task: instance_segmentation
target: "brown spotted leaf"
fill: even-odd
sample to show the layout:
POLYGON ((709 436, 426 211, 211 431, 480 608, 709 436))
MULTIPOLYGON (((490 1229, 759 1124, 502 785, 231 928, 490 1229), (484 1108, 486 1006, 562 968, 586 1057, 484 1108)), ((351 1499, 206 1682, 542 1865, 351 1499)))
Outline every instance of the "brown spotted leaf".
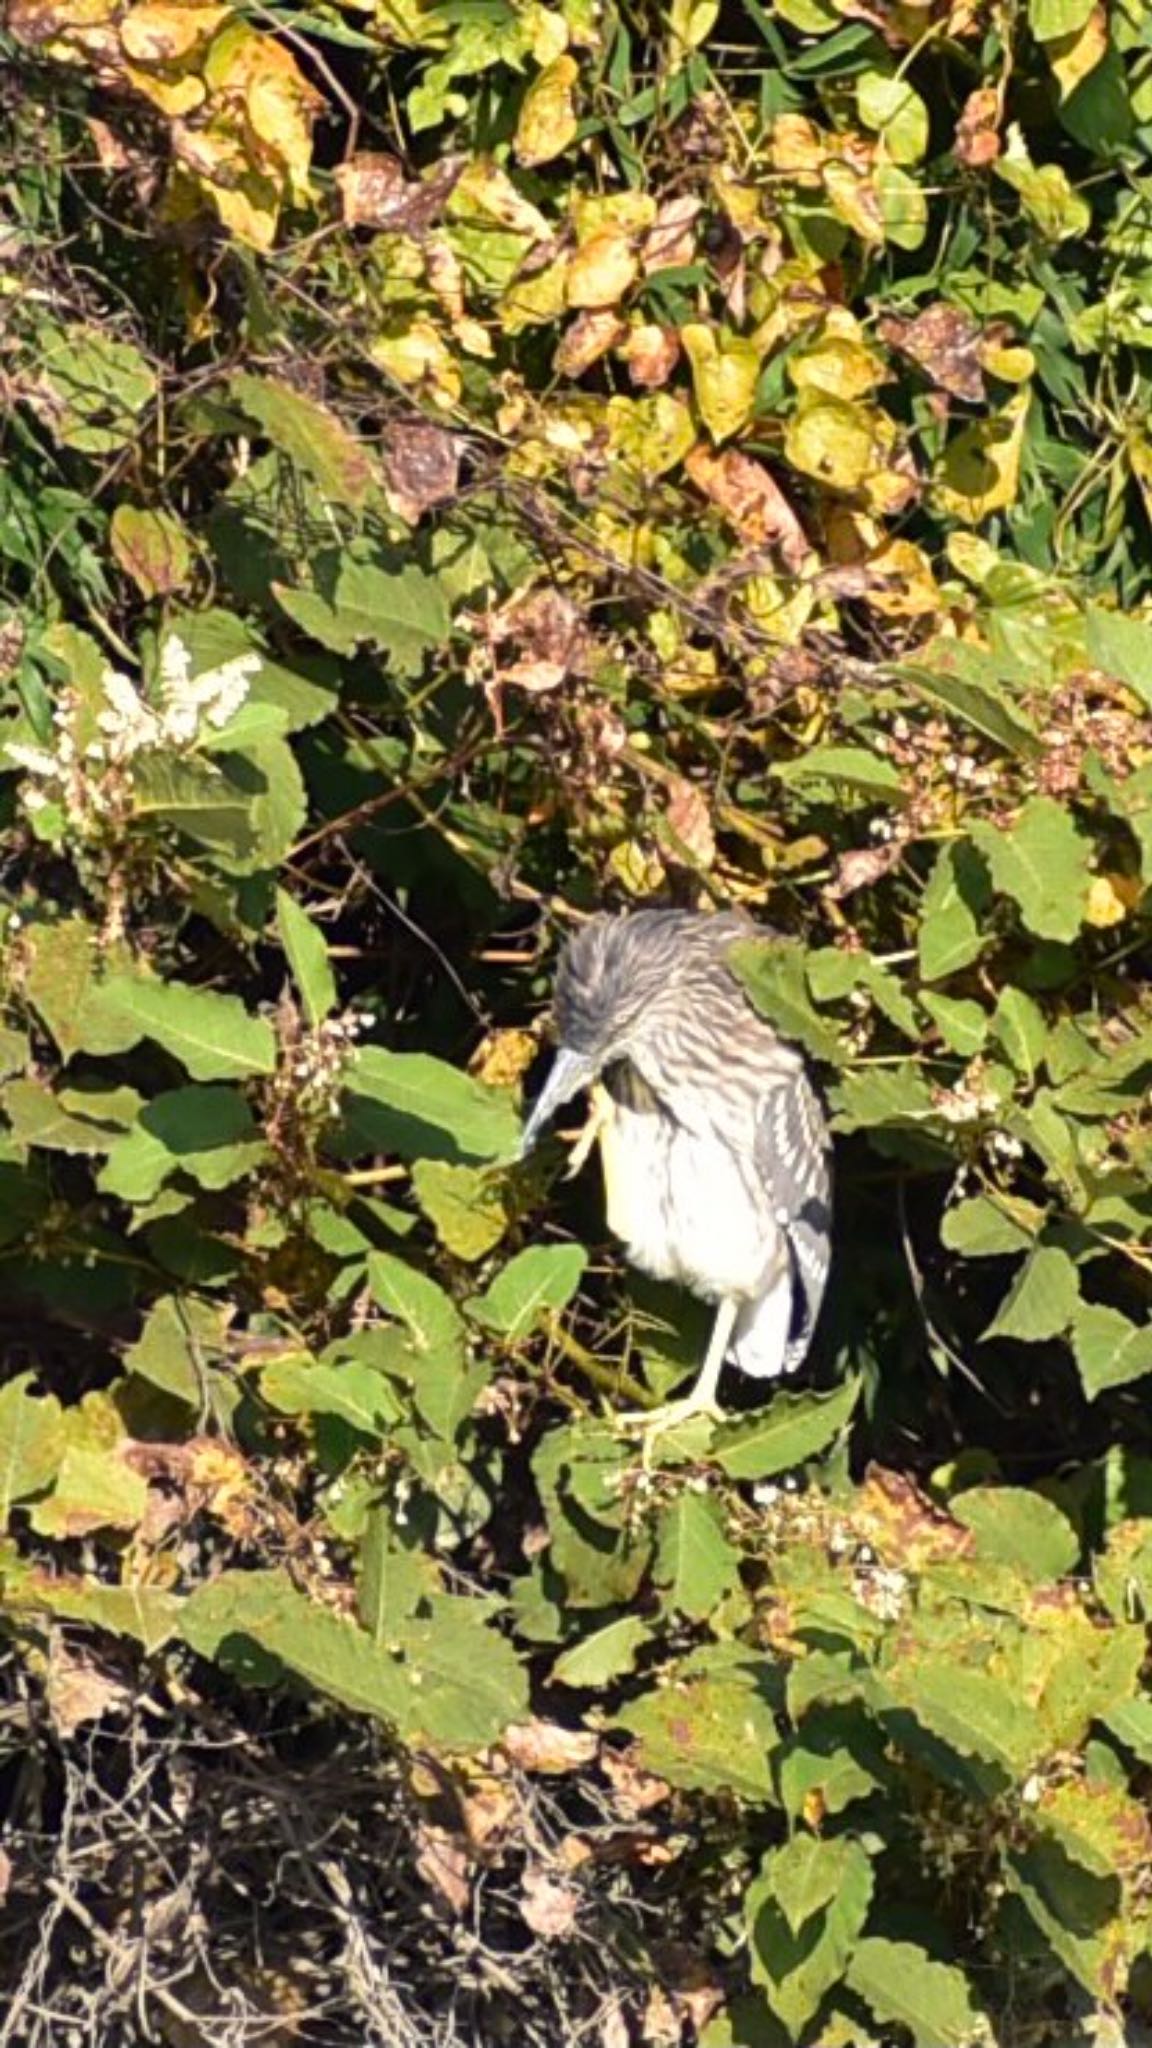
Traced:
POLYGON ((457 491, 461 452, 455 435, 431 423, 402 422, 389 429, 381 458, 386 496, 392 509, 409 524, 416 524, 425 512, 452 499, 457 491))
POLYGON ((881 337, 923 370, 942 390, 963 401, 977 403, 984 399, 985 389, 980 357, 983 336, 977 323, 963 310, 940 300, 927 306, 916 318, 908 321, 892 318, 880 323, 881 337))

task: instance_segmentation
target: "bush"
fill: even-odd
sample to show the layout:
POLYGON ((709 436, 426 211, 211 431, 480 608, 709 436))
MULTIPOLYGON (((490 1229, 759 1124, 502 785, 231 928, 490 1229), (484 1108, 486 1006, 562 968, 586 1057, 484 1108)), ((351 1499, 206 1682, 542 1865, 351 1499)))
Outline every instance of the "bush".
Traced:
POLYGON ((704 2043, 704 2048, 1014 2048, 1118 2042, 1152 2007, 1145 1613, 1152 1595, 1149 1002, 1144 983, 1152 819, 1147 282, 1152 261, 1151 64, 1139 11, 1035 0, 1019 11, 924 6, 371 0, 347 8, 12 0, 3 39, 6 462, 0 484, 6 863, 0 1224, 7 1271, 0 1422, 0 1605, 8 1702, 3 2041, 704 2043), (700 1353, 701 1307, 631 1276, 607 1242, 594 1175, 560 1181, 561 1144, 516 1162, 558 942, 592 906, 743 903, 771 930, 743 964, 750 1000, 813 1058, 838 1130, 837 1268, 812 1369, 799 1386, 665 1441, 651 1467, 612 1428, 615 1407, 658 1400, 700 1353))

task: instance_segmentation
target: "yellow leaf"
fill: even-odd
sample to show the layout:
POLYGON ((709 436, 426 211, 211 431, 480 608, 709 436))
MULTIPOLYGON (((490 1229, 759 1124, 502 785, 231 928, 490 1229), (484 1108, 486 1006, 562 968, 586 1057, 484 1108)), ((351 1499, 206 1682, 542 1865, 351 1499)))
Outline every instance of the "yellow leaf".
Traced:
POLYGON ((1013 504, 1018 493, 1020 464, 1031 391, 1025 389, 1017 393, 999 414, 971 424, 952 440, 945 452, 941 477, 934 494, 940 511, 974 526, 988 516, 1013 504))
POLYGON ((1093 71, 1106 55, 1109 44, 1107 13, 1104 5, 1098 5, 1079 30, 1065 37, 1045 43, 1045 51, 1061 89, 1061 97, 1066 100, 1080 83, 1093 71))
POLYGON ((447 408, 457 403, 462 392, 459 368, 440 334, 428 319, 418 315, 404 330, 378 335, 370 344, 370 354, 383 370, 406 388, 418 388, 438 407, 447 408))
POLYGON ((714 439, 723 440, 735 433, 753 414, 761 359, 751 340, 721 332, 703 323, 688 323, 681 332, 681 342, 691 362, 695 395, 700 414, 714 439))
POLYGON ((639 271, 638 257, 628 234, 618 227, 605 227, 594 234, 575 251, 569 262, 567 277, 567 297, 569 305, 575 308, 602 308, 614 305, 633 283, 639 271))
POLYGON ((565 150, 575 138, 578 126, 573 89, 579 76, 579 67, 573 58, 565 54, 557 57, 532 82, 521 105, 514 142, 515 153, 522 165, 533 166, 551 161, 565 150))
POLYGON ((120 40, 126 56, 136 64, 178 66, 207 44, 232 12, 231 6, 178 4, 176 0, 143 0, 143 4, 130 8, 119 23, 120 40))
POLYGON ((873 408, 815 391, 803 391, 785 430, 785 455, 793 467, 835 490, 850 491, 859 488, 873 471, 882 466, 891 440, 891 424, 873 408))
POLYGON ((794 113, 781 113, 773 123, 769 143, 769 160, 773 169, 780 174, 812 187, 819 184, 822 172, 832 153, 831 141, 805 116, 794 113))
POLYGON ((865 599, 871 609, 886 617, 920 617, 934 615, 940 607, 940 593, 928 558, 914 542, 895 537, 869 555, 867 564, 871 582, 865 599), (872 577, 883 580, 872 583, 872 577))
POLYGON ((703 44, 714 28, 720 12, 719 0, 672 0, 669 16, 670 33, 675 46, 674 57, 678 64, 684 55, 703 44))
POLYGON ((868 392, 884 379, 887 373, 884 365, 861 342, 826 333, 806 349, 789 358, 788 373, 797 390, 814 389, 839 398, 851 400, 868 392))
POLYGON ((1109 928, 1122 922, 1131 908, 1131 885, 1126 877, 1099 875, 1090 880, 1083 921, 1096 928, 1109 928))
POLYGON ((1022 384, 1034 374, 1036 365, 1034 353, 1026 346, 985 343, 980 352, 980 365, 986 372, 1004 382, 1022 384))
POLYGON ((836 214, 867 243, 883 244, 886 232, 885 223, 877 191, 868 176, 842 161, 829 161, 824 166, 823 181, 830 202, 836 214))
POLYGON ((694 443, 695 431, 689 409, 683 400, 665 390, 638 398, 617 396, 609 400, 606 409, 610 448, 626 466, 649 478, 674 469, 694 443))
POLYGON ((515 336, 529 326, 549 325, 556 321, 566 309, 568 260, 562 256, 532 275, 514 280, 500 299, 500 318, 503 329, 509 336, 515 336))
POLYGON ((207 98, 206 88, 202 79, 194 72, 172 79, 164 78, 130 64, 124 64, 124 79, 129 84, 170 120, 177 120, 199 108, 207 98))

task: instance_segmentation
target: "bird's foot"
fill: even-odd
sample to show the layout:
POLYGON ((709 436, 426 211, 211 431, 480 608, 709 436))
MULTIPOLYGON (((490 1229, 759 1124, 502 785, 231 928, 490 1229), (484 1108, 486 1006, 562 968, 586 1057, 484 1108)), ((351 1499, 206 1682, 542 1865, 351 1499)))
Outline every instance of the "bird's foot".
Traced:
MULTIPOLYGON (((614 1427, 622 1434, 636 1435, 640 1438, 642 1464, 646 1470, 651 1464, 656 1446, 660 1441, 694 1422, 710 1425, 722 1419, 722 1411, 717 1401, 694 1393, 653 1409, 623 1412, 614 1418, 614 1427)), ((701 1427, 699 1444, 684 1442, 681 1448, 688 1454, 705 1449, 710 1430, 706 1432, 701 1427)))

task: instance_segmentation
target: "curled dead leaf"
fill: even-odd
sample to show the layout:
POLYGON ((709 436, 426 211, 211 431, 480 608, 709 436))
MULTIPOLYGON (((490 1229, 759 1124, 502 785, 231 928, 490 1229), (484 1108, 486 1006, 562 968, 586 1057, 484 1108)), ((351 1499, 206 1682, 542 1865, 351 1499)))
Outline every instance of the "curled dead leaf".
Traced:
POLYGON ((836 879, 827 885, 823 893, 834 901, 842 901, 861 888, 873 885, 884 877, 902 859, 903 845, 895 839, 887 843, 873 848, 854 849, 838 857, 836 879))
POLYGON ((502 1738, 501 1749, 515 1766, 528 1773, 542 1775, 561 1775, 587 1765, 596 1755, 599 1745, 598 1737, 589 1731, 570 1729, 556 1723, 537 1718, 529 1722, 509 1727, 502 1738))
POLYGON ((611 308, 581 311, 560 339, 553 357, 553 370, 560 375, 577 377, 609 351, 627 332, 625 324, 611 308))
POLYGON ((716 853, 716 843, 707 796, 699 786, 678 776, 671 783, 664 815, 673 837, 673 844, 665 850, 671 858, 686 857, 694 867, 706 869, 712 866, 716 853))
POLYGON ((542 1865, 533 1863, 526 1868, 521 1883, 521 1913, 532 1933, 545 1940, 555 1940, 569 1933, 577 1920, 581 1900, 579 1891, 551 1877, 542 1865))
POLYGON ((642 258, 645 275, 650 275, 658 270, 690 264, 696 255, 695 223, 702 209, 702 201, 684 193, 666 201, 660 206, 655 219, 644 240, 642 258))
POLYGON ((809 553, 809 545, 797 515, 764 464, 732 448, 715 455, 703 443, 689 451, 684 465, 695 486, 725 513, 742 538, 753 545, 774 547, 786 567, 799 572, 809 553))
POLYGON ((469 1872, 470 1859, 462 1838, 443 1828, 422 1822, 416 1828, 415 1867, 425 1881, 457 1917, 462 1917, 468 1908, 471 1892, 469 1872))
POLYGON ((337 168, 334 175, 341 197, 344 224, 422 235, 438 219, 464 168, 463 157, 445 157, 425 180, 409 181, 399 160, 384 153, 366 152, 354 156, 337 168))
POLYGON ((630 235, 620 227, 609 225, 593 233, 574 253, 568 265, 566 281, 566 294, 569 305, 575 308, 599 309, 614 306, 635 281, 640 268, 630 235))
POLYGON ((675 329, 648 323, 644 323, 631 329, 619 352, 626 363, 631 383, 643 389, 655 391, 666 383, 679 358, 681 342, 675 329))
POLYGON ((460 461, 459 441, 452 433, 429 422, 400 422, 389 429, 382 453, 382 467, 386 494, 391 508, 408 523, 415 524, 426 511, 453 498, 457 490, 460 461))
POLYGON ((996 161, 1003 149, 999 128, 1002 113, 999 92, 990 88, 979 88, 970 94, 962 109, 953 140, 953 154, 958 162, 968 168, 979 169, 996 161))
POLYGON ((74 1650, 58 1635, 54 1635, 50 1646, 46 1691, 47 1700, 54 1729, 61 1738, 67 1740, 85 1723, 100 1719, 105 1713, 125 1710, 131 1702, 131 1688, 104 1667, 87 1650, 74 1650))
POLYGON ((978 403, 986 397, 980 355, 983 339, 981 329, 971 316, 958 307, 939 300, 929 305, 912 320, 893 318, 882 320, 879 331, 885 341, 923 370, 941 388, 962 401, 978 403))

